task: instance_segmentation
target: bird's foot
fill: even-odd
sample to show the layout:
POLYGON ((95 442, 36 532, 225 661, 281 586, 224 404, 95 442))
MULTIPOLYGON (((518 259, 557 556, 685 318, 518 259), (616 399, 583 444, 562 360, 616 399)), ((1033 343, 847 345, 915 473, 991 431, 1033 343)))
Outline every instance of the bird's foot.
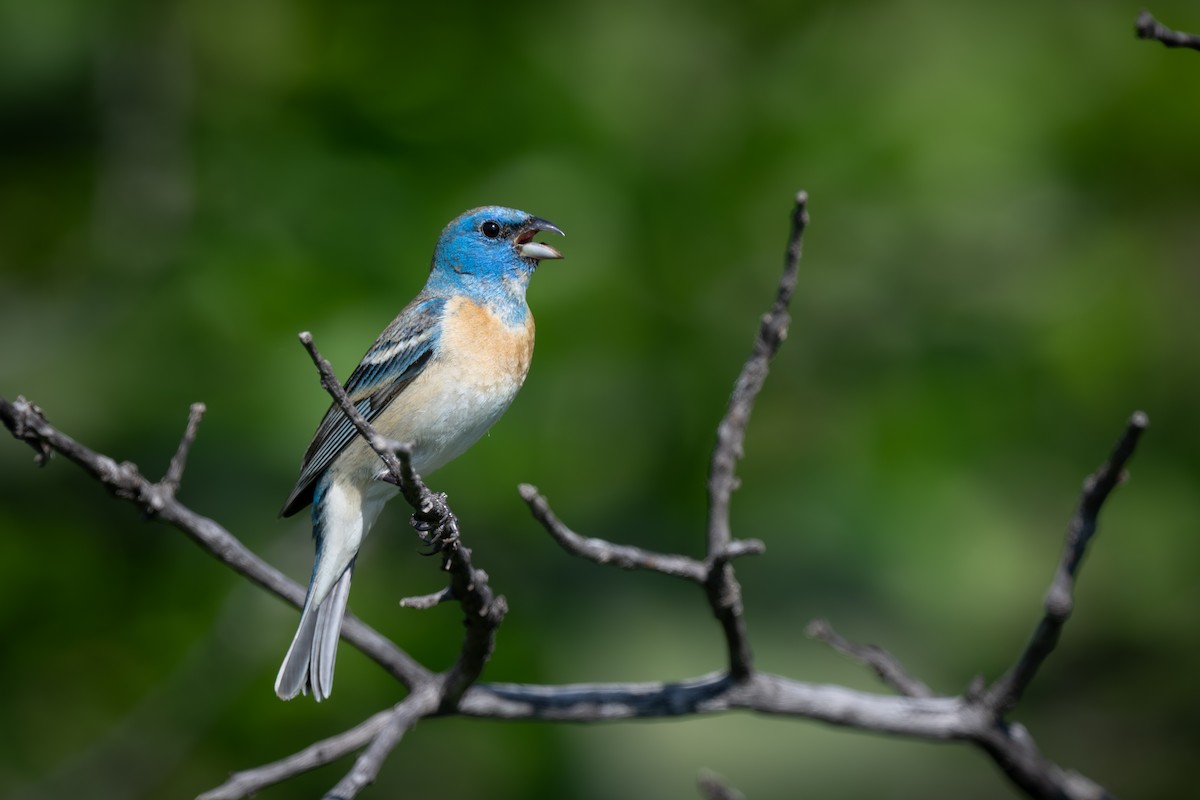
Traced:
POLYGON ((429 494, 422 503, 421 509, 413 514, 411 523, 422 542, 431 549, 425 555, 432 555, 454 547, 459 541, 457 519, 450 510, 445 493, 429 494))

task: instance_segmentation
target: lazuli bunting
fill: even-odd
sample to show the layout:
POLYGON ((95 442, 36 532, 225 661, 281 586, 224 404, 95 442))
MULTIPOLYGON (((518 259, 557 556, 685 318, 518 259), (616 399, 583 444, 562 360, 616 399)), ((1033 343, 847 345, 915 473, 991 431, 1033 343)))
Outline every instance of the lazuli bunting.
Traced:
MULTIPOLYGON (((531 240, 540 231, 563 234, 553 223, 517 210, 492 206, 470 210, 451 222, 439 236, 426 286, 379 336, 344 385, 350 399, 383 436, 410 444, 413 470, 425 475, 463 453, 497 421, 513 400, 527 374, 534 344, 534 321, 525 299, 529 280, 541 260, 563 258, 555 248, 531 240)), ((316 557, 298 629, 274 683, 276 694, 285 701, 310 688, 318 701, 330 696, 337 646, 358 549, 385 503, 399 492, 396 486, 383 480, 384 465, 336 404, 326 412, 304 456, 299 478, 280 514, 289 517, 311 503, 316 557)))

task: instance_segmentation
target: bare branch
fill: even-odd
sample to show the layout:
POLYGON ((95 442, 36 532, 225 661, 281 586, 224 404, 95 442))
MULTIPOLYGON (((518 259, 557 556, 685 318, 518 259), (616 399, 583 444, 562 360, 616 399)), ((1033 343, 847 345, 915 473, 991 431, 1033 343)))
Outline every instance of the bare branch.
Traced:
POLYGON ((626 569, 645 569, 702 583, 708 573, 703 562, 684 556, 660 554, 631 546, 619 545, 600 539, 584 537, 573 531, 558 519, 551 509, 546 499, 531 484, 520 484, 519 493, 529 506, 534 517, 568 553, 587 559, 599 564, 610 564, 626 569))
POLYGON ((446 503, 445 496, 433 493, 411 467, 411 445, 390 440, 380 434, 376 430, 351 401, 328 360, 321 355, 310 332, 304 330, 298 336, 317 369, 323 386, 341 411, 348 417, 358 432, 376 453, 387 469, 388 479, 398 487, 402 495, 414 510, 414 526, 422 535, 422 539, 438 548, 458 541, 457 520, 446 503))
MULTIPOLYGON (((705 563, 689 557, 673 554, 663 554, 628 545, 619 545, 602 539, 582 536, 569 528, 553 513, 546 498, 531 484, 521 484, 518 488, 520 495, 527 503, 534 517, 567 553, 604 565, 611 565, 626 569, 642 569, 682 578, 701 584, 707 580, 708 569, 705 563)), ((766 547, 759 539, 732 540, 725 549, 727 558, 761 554, 766 547)))
MULTIPOLYGON (((111 458, 93 451, 53 427, 37 407, 23 398, 10 402, 0 396, 0 417, 17 438, 30 443, 37 452, 57 452, 78 465, 95 478, 112 494, 129 502, 177 528, 209 553, 251 581, 298 607, 303 604, 305 589, 261 559, 218 523, 189 509, 142 476, 135 465, 127 462, 119 465, 111 458)), ((430 679, 431 673, 395 645, 356 617, 348 613, 342 631, 342 636, 384 668, 406 686, 430 679)))
POLYGON ((834 685, 808 683, 758 670, 746 680, 736 682, 726 673, 715 673, 677 682, 578 684, 552 686, 488 683, 475 684, 464 696, 457 710, 463 715, 516 720, 531 719, 566 722, 661 718, 749 710, 767 715, 803 718, 836 725, 933 740, 968 740, 980 735, 986 716, 972 711, 961 697, 909 698, 865 692, 834 685))
POLYGON ((328 764, 364 747, 376 737, 392 718, 395 709, 388 709, 379 712, 353 728, 331 737, 319 741, 290 756, 275 762, 235 773, 223 784, 198 796, 196 800, 240 800, 254 795, 266 788, 298 775, 328 764))
MULTIPOLYGON (((311 333, 306 330, 297 335, 317 369, 323 386, 343 413, 350 419, 359 433, 380 458, 396 480, 396 484, 403 489, 402 481, 411 487, 412 481, 403 481, 406 471, 402 461, 408 453, 408 445, 389 441, 375 430, 350 400, 341 383, 337 378, 329 361, 324 358, 317 349, 311 333)), ((417 505, 406 495, 412 505, 417 505)), ((412 475, 410 465, 407 470, 412 475)))
POLYGON ((223 784, 198 796, 196 800, 240 800, 254 795, 268 787, 333 762, 370 745, 364 756, 376 749, 365 762, 361 756, 355 767, 327 797, 352 797, 375 778, 386 754, 398 743, 401 736, 421 717, 431 714, 437 707, 437 693, 426 687, 415 692, 392 708, 378 712, 360 724, 335 736, 321 740, 288 757, 275 762, 235 773, 223 784))
POLYGON ((803 234, 808 222, 807 194, 801 190, 796 197, 792 217, 792 228, 786 252, 785 265, 772 308, 763 318, 752 351, 737 380, 726 412, 717 429, 717 440, 711 460, 708 483, 707 577, 705 586, 710 605, 725 634, 730 674, 737 679, 745 679, 753 671, 753 659, 747 636, 740 589, 730 562, 730 497, 737 486, 736 463, 743 456, 745 432, 755 401, 768 373, 770 361, 785 338, 790 318, 787 310, 797 282, 803 234))
POLYGON ((434 712, 441 700, 440 693, 431 684, 417 689, 393 708, 370 744, 358 758, 352 769, 325 795, 325 800, 350 800, 355 797, 367 786, 374 782, 385 760, 407 732, 413 728, 420 719, 434 712))
POLYGON ((879 695, 832 685, 808 683, 757 671, 744 681, 733 681, 727 673, 713 674, 681 682, 633 684, 585 684, 554 686, 480 683, 465 694, 457 710, 464 715, 498 719, 588 722, 603 720, 661 718, 749 710, 767 715, 802 718, 845 727, 933 741, 970 741, 987 752, 1011 780, 1031 797, 1049 800, 1104 800, 1111 796, 1101 787, 1085 777, 1046 761, 1022 725, 997 721, 986 705, 963 697, 914 697, 879 695))
POLYGON ((396 485, 414 511, 414 526, 422 535, 422 539, 440 549, 445 545, 451 545, 458 540, 457 520, 447 505, 445 496, 433 493, 411 467, 411 445, 390 440, 378 433, 351 401, 328 361, 320 354, 310 332, 303 331, 298 336, 320 374, 321 383, 340 410, 344 413, 386 466, 389 480, 396 485))
MULTIPOLYGON (((746 637, 740 591, 731 563, 736 556, 762 552, 761 541, 732 539, 728 512, 748 419, 772 357, 785 337, 807 215, 805 194, 798 195, 785 267, 774 305, 764 317, 752 353, 743 368, 719 428, 710 471, 706 559, 660 554, 580 536, 560 521, 532 485, 520 490, 535 517, 568 552, 594 561, 683 577, 701 584, 726 637, 729 670, 678 682, 587 684, 551 686, 475 683, 494 646, 495 632, 506 611, 505 598, 492 594, 486 573, 474 567, 444 495, 432 493, 412 470, 407 447, 382 438, 352 405, 307 333, 301 336, 331 395, 375 450, 414 510, 413 525, 441 553, 451 581, 441 592, 400 601, 407 607, 427 608, 454 598, 464 611, 466 634, 455 666, 435 675, 354 617, 347 617, 342 636, 376 660, 411 690, 407 699, 345 732, 274 763, 239 773, 203 798, 237 798, 365 747, 352 769, 326 797, 351 799, 375 779, 392 749, 421 718, 442 715, 576 722, 705 714, 745 710, 921 739, 966 741, 986 751, 1013 783, 1031 797, 1100 800, 1109 796, 1102 786, 1046 760, 1023 725, 1005 719, 1054 647, 1072 607, 1074 582, 1104 503, 1120 480, 1147 422, 1144 414, 1134 414, 1108 461, 1086 481, 1045 606, 1045 617, 1012 669, 990 688, 981 681, 958 697, 938 697, 881 648, 852 644, 818 621, 809 633, 872 667, 900 696, 860 692, 837 686, 807 683, 754 670, 746 637)), ((145 479, 135 467, 93 452, 53 428, 38 408, 21 397, 12 404, 0 397, 0 418, 15 436, 33 447, 40 464, 56 451, 84 468, 113 494, 172 524, 242 575, 299 606, 304 590, 256 557, 226 530, 177 502, 175 495, 203 408, 193 405, 189 424, 164 479, 156 484, 145 479)), ((735 791, 714 779, 701 787, 709 796, 724 797, 735 791)))
POLYGON ((934 693, 925 683, 910 675, 893 655, 883 648, 875 645, 859 645, 846 639, 836 632, 826 620, 818 619, 810 622, 806 629, 806 634, 825 643, 836 650, 871 668, 884 684, 909 697, 933 697, 934 693))
POLYGON ((1184 48, 1196 50, 1200 50, 1200 36, 1193 34, 1174 31, 1156 20, 1148 10, 1142 10, 1138 16, 1135 25, 1135 32, 1138 38, 1158 41, 1168 48, 1184 48))
POLYGON ((38 467, 44 467, 49 461, 54 451, 47 441, 38 433, 39 424, 48 424, 41 409, 21 396, 17 396, 15 403, 10 403, 0 396, 0 419, 16 439, 24 442, 34 450, 35 454, 34 460, 38 467))
POLYGON ((403 598, 399 601, 399 605, 403 608, 418 610, 426 610, 431 609, 445 602, 453 602, 455 598, 452 591, 448 587, 436 592, 425 595, 408 597, 403 598))
POLYGON ((448 560, 452 564, 457 561, 460 565, 451 569, 451 592, 457 597, 464 612, 464 624, 466 632, 458 659, 445 676, 442 699, 442 710, 447 711, 455 707, 468 687, 478 679, 495 646, 495 634, 508 610, 506 598, 492 593, 485 573, 470 566, 470 552, 460 546, 455 552, 456 557, 448 560))
POLYGON ((739 374, 725 414, 718 426, 716 443, 711 460, 708 482, 708 553, 710 558, 721 559, 726 545, 731 540, 729 509, 732 492, 737 488, 736 463, 742 457, 745 432, 755 401, 768 373, 770 361, 786 336, 790 317, 787 310, 797 283, 803 233, 808 222, 807 193, 798 192, 792 217, 792 228, 786 252, 785 265, 772 308, 764 315, 749 358, 739 374))
POLYGON ((742 456, 746 426, 769 369, 769 363, 783 341, 790 318, 787 309, 796 286, 803 233, 808 221, 806 192, 797 193, 784 269, 771 310, 763 317, 751 353, 741 370, 724 416, 719 425, 709 471, 708 494, 707 555, 703 562, 683 556, 661 554, 626 545, 617 545, 601 539, 583 537, 571 530, 553 514, 547 501, 528 483, 518 488, 536 519, 568 553, 602 564, 612 564, 628 569, 645 569, 691 580, 703 585, 711 608, 725 635, 730 675, 741 681, 753 673, 752 655, 746 632, 740 589, 730 562, 738 556, 763 553, 765 547, 760 540, 733 540, 730 528, 730 499, 737 485, 736 464, 742 456))
POLYGON ((187 457, 197 435, 199 424, 206 410, 205 404, 199 402, 191 404, 188 422, 176 452, 170 461, 168 469, 160 484, 163 490, 172 497, 177 493, 186 464, 187 457))
POLYGON ((1099 512, 1112 491, 1124 477, 1126 464, 1131 457, 1141 436, 1148 427, 1148 417, 1140 410, 1132 415, 1107 461, 1085 480, 1080 501, 1070 523, 1061 559, 1044 603, 1045 613, 1031 639, 1013 667, 988 690, 987 701, 1001 715, 1014 708, 1042 664, 1057 645, 1063 626, 1073 610, 1075 578, 1087 548, 1096 531, 1099 512))
MULTIPOLYGON (((1024 726, 1018 723, 995 721, 973 740, 987 753, 1010 780, 1029 797, 1041 800, 1113 800, 1112 795, 1100 785, 1073 771, 1064 769, 1045 758, 1024 726)), ((972 708, 981 709, 979 703, 972 703, 972 708)))

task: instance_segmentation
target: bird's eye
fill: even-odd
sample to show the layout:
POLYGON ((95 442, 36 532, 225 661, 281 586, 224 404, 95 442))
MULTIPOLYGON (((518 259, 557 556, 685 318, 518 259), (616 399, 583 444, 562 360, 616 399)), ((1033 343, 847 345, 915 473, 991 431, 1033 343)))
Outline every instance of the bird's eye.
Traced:
POLYGON ((499 236, 501 229, 500 225, 494 221, 488 220, 483 223, 481 227, 482 232, 488 239, 494 239, 499 236))

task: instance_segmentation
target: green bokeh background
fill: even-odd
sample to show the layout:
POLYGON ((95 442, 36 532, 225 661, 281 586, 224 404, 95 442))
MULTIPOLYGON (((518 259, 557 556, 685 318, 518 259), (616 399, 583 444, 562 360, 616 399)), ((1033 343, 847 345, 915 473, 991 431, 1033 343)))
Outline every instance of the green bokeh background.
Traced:
MULTIPOLYGON (((459 4, 413 9, 398 3, 2 1, 0 5, 0 395, 26 395, 72 437, 156 477, 165 469, 193 400, 209 406, 180 496, 299 580, 312 562, 306 519, 275 519, 326 399, 294 334, 307 328, 343 376, 422 282, 437 231, 461 210, 488 202, 517 206, 559 223, 567 259, 540 269, 529 294, 540 332, 533 371, 514 408, 469 454, 430 478, 449 495, 478 561, 512 604, 487 679, 536 682, 676 679, 720 668, 723 646, 698 591, 662 577, 607 570, 565 556, 529 519, 514 486, 534 482, 578 531, 657 549, 697 554, 702 546, 705 466, 715 423, 777 279, 794 190, 810 191, 812 218, 790 332, 753 417, 733 515, 737 534, 764 538, 768 554, 738 565, 758 664, 798 678, 876 688, 866 672, 803 637, 804 623, 822 615, 852 639, 882 643, 941 692, 1005 670, 1032 629, 1082 477, 1099 463, 1134 408, 1145 409, 1153 425, 1087 559, 1067 635, 1017 712, 1050 757, 1131 798, 1177 798, 1196 785, 1200 580, 1199 494, 1200 55, 1133 39, 1134 5, 1115 2, 614 2, 459 4)), ((145 520, 60 458, 38 471, 24 445, 0 440, 0 796, 170 798, 194 796, 236 770, 284 756, 397 700, 397 687, 353 648, 343 647, 332 701, 279 703, 270 688, 297 614, 223 568, 175 531, 145 520)), ((728 715, 681 721, 574 726, 439 720, 423 723, 395 752, 368 797, 689 798, 699 769, 714 769, 752 798, 1014 797, 992 763, 971 749, 856 734, 797 721, 728 715)), ((458 610, 400 611, 396 599, 442 587, 436 560, 421 558, 399 502, 378 524, 356 577, 352 608, 429 665, 446 666, 460 639, 458 610)), ((316 797, 350 766, 346 760, 261 794, 265 798, 316 797)), ((1152 9, 1168 24, 1200 30, 1194 3, 1164 2, 1152 9)))

